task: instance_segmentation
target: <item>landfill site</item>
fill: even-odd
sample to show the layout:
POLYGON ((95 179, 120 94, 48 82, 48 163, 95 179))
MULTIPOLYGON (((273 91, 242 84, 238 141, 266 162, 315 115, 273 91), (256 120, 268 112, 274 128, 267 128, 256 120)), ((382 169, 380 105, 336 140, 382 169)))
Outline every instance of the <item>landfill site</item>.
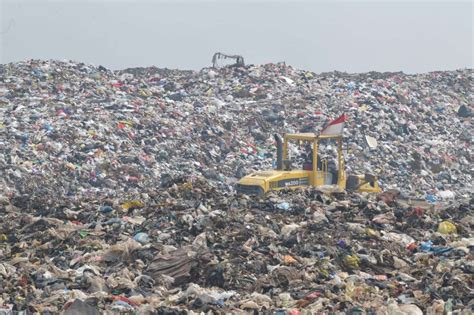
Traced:
POLYGON ((171 70, 153 67, 118 70, 74 61, 32 60, 0 64, 0 314, 292 314, 470 314, 474 313, 473 158, 473 70, 469 69, 412 74, 380 72, 356 73, 335 72, 317 73, 296 68, 282 62, 247 66, 239 55, 235 64, 219 65, 215 62, 230 56, 216 54, 213 65, 198 71, 171 70))

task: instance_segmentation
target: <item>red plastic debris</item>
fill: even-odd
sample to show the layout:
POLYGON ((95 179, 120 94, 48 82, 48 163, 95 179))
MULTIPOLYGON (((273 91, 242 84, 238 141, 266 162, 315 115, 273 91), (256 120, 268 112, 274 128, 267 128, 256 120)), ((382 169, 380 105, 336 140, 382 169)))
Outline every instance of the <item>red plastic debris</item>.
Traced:
POLYGON ((310 300, 316 299, 316 298, 321 296, 321 292, 317 291, 316 291, 309 293, 305 298, 305 299, 310 300))
POLYGON ((417 244, 413 242, 413 243, 408 244, 406 248, 411 251, 415 250, 417 248, 417 244))

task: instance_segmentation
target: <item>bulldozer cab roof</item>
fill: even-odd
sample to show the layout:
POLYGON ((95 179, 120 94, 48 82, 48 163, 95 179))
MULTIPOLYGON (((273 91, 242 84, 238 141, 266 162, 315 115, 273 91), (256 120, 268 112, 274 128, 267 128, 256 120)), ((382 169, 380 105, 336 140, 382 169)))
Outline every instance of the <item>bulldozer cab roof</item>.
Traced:
POLYGON ((284 137, 287 140, 294 140, 309 141, 314 142, 312 141, 317 141, 323 139, 337 139, 343 137, 339 135, 317 135, 314 133, 293 133, 291 134, 285 134, 284 137))

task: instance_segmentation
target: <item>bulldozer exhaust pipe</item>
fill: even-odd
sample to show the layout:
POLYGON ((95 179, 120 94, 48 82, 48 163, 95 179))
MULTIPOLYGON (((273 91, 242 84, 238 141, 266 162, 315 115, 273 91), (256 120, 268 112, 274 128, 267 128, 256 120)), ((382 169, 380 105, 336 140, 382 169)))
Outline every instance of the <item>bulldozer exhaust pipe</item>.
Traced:
POLYGON ((283 150, 281 137, 277 134, 275 134, 274 137, 276 142, 277 150, 277 170, 283 170, 283 150))

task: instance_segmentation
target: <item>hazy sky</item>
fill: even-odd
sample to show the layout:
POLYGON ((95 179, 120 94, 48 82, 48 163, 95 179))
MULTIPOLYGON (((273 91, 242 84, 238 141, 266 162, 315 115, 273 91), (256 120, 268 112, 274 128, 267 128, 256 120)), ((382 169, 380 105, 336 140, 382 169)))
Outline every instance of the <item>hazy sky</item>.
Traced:
POLYGON ((1 19, 0 38, 0 63, 29 59, 72 59, 116 69, 137 66, 151 66, 186 69, 198 69, 210 65, 213 53, 217 51, 243 55, 247 64, 254 64, 284 61, 296 67, 320 72, 336 70, 352 72, 381 71, 402 71, 410 73, 473 67, 473 9, 471 1, 298 1, 154 1, 114 1, 108 0, 82 1, 0 0, 1 19))

